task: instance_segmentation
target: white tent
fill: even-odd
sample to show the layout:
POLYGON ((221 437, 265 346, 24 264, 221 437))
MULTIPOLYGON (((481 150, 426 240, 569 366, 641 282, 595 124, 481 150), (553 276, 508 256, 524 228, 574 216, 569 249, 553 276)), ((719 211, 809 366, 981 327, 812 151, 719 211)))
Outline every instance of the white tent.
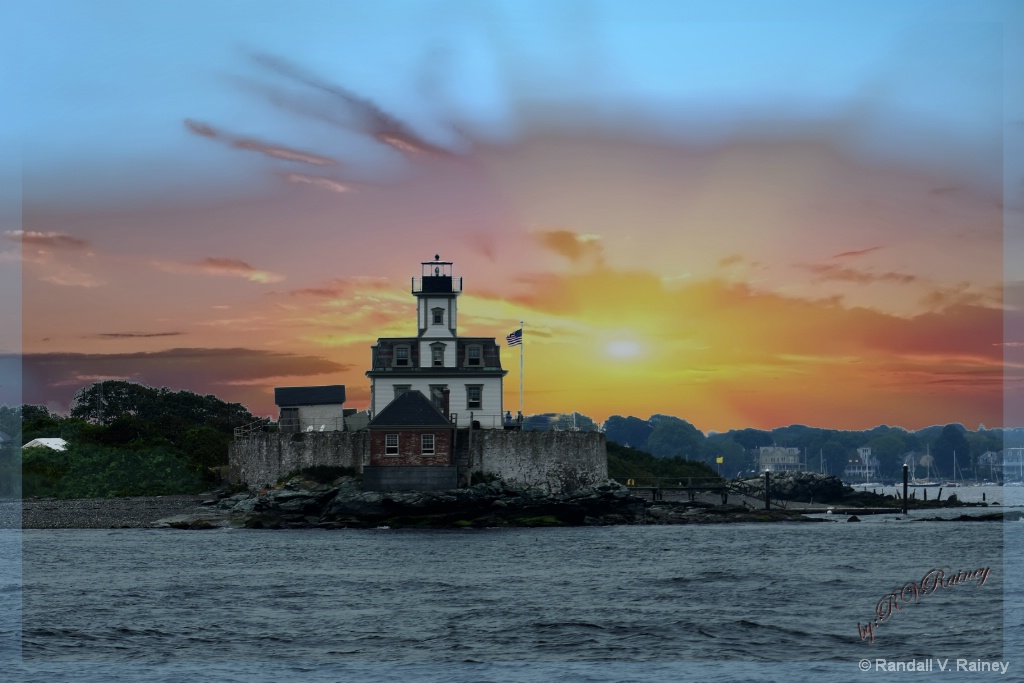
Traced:
POLYGON ((22 447, 23 449, 37 447, 43 447, 58 451, 66 451, 67 443, 63 438, 37 438, 27 443, 22 447))

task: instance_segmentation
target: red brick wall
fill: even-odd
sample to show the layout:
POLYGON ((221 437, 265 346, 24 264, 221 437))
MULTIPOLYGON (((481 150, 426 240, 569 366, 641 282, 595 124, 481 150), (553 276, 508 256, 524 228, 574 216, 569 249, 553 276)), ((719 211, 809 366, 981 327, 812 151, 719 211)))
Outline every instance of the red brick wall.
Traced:
POLYGON ((437 430, 375 430, 370 431, 370 466, 426 466, 433 465, 446 466, 452 464, 452 431, 447 429, 437 430), (399 454, 395 456, 385 455, 385 437, 387 433, 399 433, 399 454), (435 451, 432 456, 421 454, 421 436, 425 433, 435 434, 435 451))

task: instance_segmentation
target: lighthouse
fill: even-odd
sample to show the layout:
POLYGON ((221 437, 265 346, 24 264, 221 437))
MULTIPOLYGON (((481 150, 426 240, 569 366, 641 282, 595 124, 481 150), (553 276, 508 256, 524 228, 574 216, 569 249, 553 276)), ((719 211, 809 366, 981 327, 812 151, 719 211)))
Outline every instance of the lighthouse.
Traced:
POLYGON ((419 391, 460 429, 477 423, 480 428, 502 429, 503 425, 503 378, 508 372, 501 367, 499 346, 494 338, 458 336, 458 299, 463 290, 462 278, 454 275, 452 262, 443 260, 436 253, 433 260, 421 262, 420 276, 411 278, 411 293, 416 299, 416 337, 380 338, 371 348, 371 369, 365 373, 371 382, 370 417, 378 414, 397 397, 408 390, 419 391))

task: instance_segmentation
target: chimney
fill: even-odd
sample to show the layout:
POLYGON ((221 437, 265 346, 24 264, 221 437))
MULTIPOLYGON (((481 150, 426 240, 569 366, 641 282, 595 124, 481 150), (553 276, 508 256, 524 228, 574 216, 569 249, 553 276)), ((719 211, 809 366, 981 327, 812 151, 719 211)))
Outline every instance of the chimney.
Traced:
POLYGON ((446 387, 441 390, 442 398, 442 411, 446 419, 450 419, 450 390, 446 387))

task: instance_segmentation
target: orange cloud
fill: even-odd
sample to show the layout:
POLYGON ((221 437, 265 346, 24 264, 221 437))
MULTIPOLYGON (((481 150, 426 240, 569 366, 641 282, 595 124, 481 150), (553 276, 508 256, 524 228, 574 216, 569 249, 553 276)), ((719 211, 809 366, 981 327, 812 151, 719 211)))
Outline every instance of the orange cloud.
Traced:
POLYGON ((209 257, 194 263, 176 263, 153 261, 151 265, 165 272, 174 273, 197 273, 222 276, 241 277, 250 281, 264 284, 284 281, 284 276, 267 271, 259 270, 247 263, 238 259, 209 257))
MULTIPOLYGON (((861 429, 884 423, 916 428, 946 421, 1000 423, 1003 379, 1002 342, 1003 311, 996 306, 962 305, 909 317, 842 305, 836 296, 811 299, 756 289, 749 284, 706 279, 668 283, 650 273, 602 267, 567 273, 533 273, 516 279, 518 291, 501 298, 534 326, 551 328, 551 336, 531 335, 531 324, 525 330, 532 389, 553 410, 572 407, 602 419, 610 413, 672 412, 713 430, 750 426, 766 428, 797 421, 837 428, 861 429), (972 399, 961 401, 947 393, 954 387, 972 399)), ((1011 370, 1009 378, 1024 375, 1021 369, 1011 370)))
MULTIPOLYGON (((831 264, 806 264, 797 266, 813 273, 815 282, 835 281, 868 284, 876 282, 888 282, 902 284, 911 284, 919 281, 918 276, 905 273, 889 272, 878 274, 831 264)), ((866 250, 858 253, 866 253, 873 250, 866 250)), ((848 252, 849 255, 855 252, 848 252)))
POLYGON ((535 233, 538 240, 543 246, 576 263, 585 258, 595 258, 599 260, 603 257, 603 249, 600 236, 591 234, 581 234, 568 230, 554 230, 550 231, 542 231, 535 233))

